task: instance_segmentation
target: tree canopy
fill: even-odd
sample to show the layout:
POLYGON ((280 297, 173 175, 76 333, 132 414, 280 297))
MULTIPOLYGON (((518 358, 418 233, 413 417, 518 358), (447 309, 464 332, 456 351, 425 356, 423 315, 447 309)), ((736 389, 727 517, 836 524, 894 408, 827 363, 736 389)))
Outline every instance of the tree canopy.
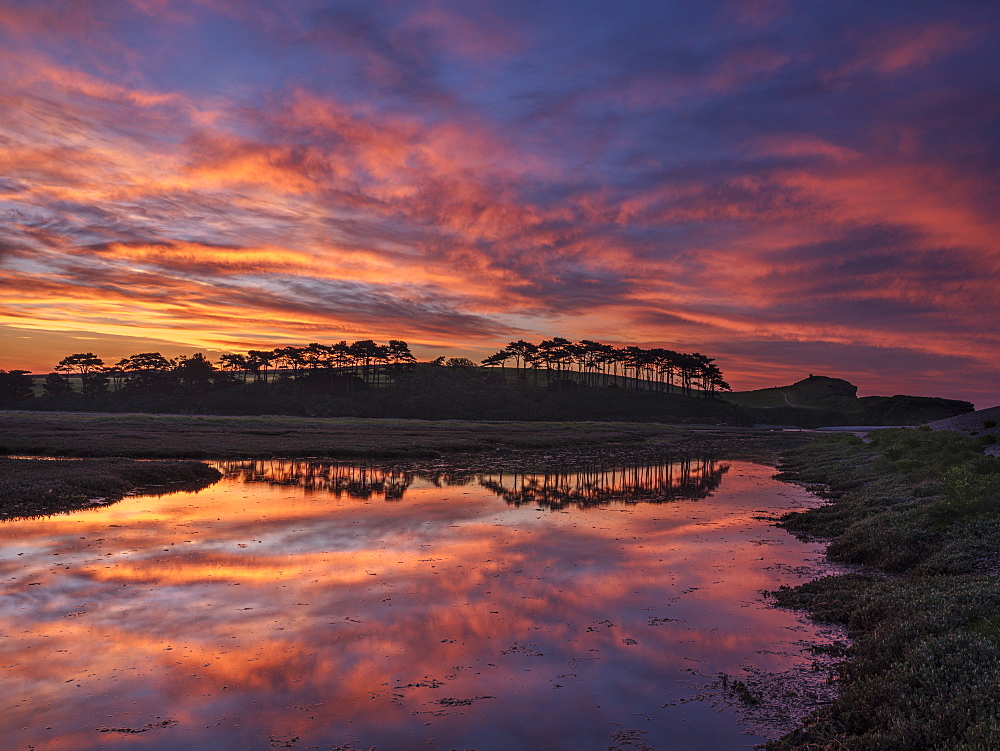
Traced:
POLYGON ((518 377, 527 379, 529 369, 537 382, 539 372, 544 371, 547 385, 570 383, 585 386, 615 386, 634 389, 691 394, 696 390, 709 394, 730 389, 714 359, 699 353, 683 353, 664 348, 617 347, 586 339, 575 343, 559 336, 535 344, 521 340, 509 343, 505 348, 485 358, 481 363, 488 367, 505 367, 506 362, 513 360, 518 377))

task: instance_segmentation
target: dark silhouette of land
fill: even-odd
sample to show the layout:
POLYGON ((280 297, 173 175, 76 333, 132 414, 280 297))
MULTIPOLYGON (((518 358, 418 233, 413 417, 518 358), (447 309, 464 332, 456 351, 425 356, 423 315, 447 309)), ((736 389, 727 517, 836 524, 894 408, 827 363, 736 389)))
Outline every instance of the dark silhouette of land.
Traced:
POLYGON ((961 401, 919 396, 857 397, 857 387, 842 379, 812 376, 790 386, 726 394, 730 388, 712 357, 660 348, 615 347, 590 340, 574 342, 558 337, 535 344, 518 339, 477 365, 464 357, 440 358, 428 363, 417 363, 406 342, 394 339, 383 345, 370 339, 327 345, 316 343, 224 355, 216 364, 200 353, 171 360, 156 352, 133 354, 110 366, 92 352, 65 356, 44 378, 21 371, 0 372, 0 407, 33 410, 178 413, 230 415, 286 415, 329 417, 494 420, 619 420, 736 425, 771 424, 810 427, 845 425, 903 425, 943 419, 971 411, 974 405, 961 401))
POLYGON ((807 378, 788 386, 727 394, 726 400, 743 408, 757 424, 789 424, 807 427, 847 425, 914 425, 971 412, 975 406, 965 401, 906 395, 857 397, 857 386, 843 379, 811 375, 807 378))
POLYGON ((289 416, 213 416, 31 411, 4 411, 0 413, 0 454, 48 456, 213 459, 287 458, 323 458, 446 462, 452 467, 470 462, 480 470, 495 466, 531 468, 543 463, 564 466, 591 466, 599 462, 657 461, 665 455, 696 452, 732 456, 770 456, 805 439, 801 433, 764 431, 736 427, 672 426, 654 422, 540 422, 429 421, 392 419, 312 418, 289 416))

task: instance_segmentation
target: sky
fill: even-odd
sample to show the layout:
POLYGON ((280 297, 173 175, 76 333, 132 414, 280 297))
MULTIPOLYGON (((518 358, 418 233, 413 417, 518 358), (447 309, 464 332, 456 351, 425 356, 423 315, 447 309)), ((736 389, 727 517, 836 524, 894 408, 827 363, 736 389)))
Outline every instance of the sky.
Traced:
POLYGON ((511 340, 562 337, 703 353, 715 358, 735 390, 791 383, 811 373, 849 378, 865 394, 907 393, 969 399, 982 409, 1000 401, 1000 5, 986 0, 822 3, 757 0, 674 2, 560 0, 336 2, 323 0, 0 0, 0 367, 46 372, 68 353, 93 351, 109 362, 140 351, 219 354, 320 341, 404 339, 419 357, 490 355, 511 340))

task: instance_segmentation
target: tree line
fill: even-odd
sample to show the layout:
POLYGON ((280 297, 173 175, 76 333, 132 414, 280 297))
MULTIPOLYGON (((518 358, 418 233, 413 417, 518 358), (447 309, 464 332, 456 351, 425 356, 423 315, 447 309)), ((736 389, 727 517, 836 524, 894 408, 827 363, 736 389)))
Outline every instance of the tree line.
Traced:
MULTIPOLYGON (((277 373, 283 378, 299 380, 308 375, 358 372, 366 385, 378 381, 380 373, 388 367, 411 364, 416 361, 406 342, 394 339, 382 345, 372 340, 360 340, 349 344, 345 341, 330 345, 313 343, 303 346, 289 346, 272 349, 223 354, 216 365, 202 353, 169 359, 158 352, 132 354, 109 366, 93 352, 71 354, 61 359, 45 380, 43 387, 46 395, 70 394, 74 389, 69 376, 79 378, 81 392, 88 396, 95 396, 112 388, 118 390, 133 388, 146 389, 171 385, 187 386, 228 385, 252 381, 266 383, 277 373)), ((21 374, 22 393, 25 376, 30 387, 31 377, 25 371, 10 371, 21 374)))
MULTIPOLYGON (((349 393, 360 388, 392 385, 395 375, 409 371, 417 361, 405 340, 390 340, 384 344, 368 339, 327 345, 319 343, 223 354, 215 364, 202 353, 169 359, 158 352, 135 353, 110 366, 92 352, 71 354, 61 359, 44 381, 44 394, 55 396, 77 392, 69 376, 77 378, 82 394, 93 397, 110 390, 150 391, 170 386, 203 388, 280 381, 333 385, 349 393)), ((586 339, 575 342, 557 336, 536 344, 518 339, 480 362, 484 368, 500 368, 506 385, 509 362, 515 381, 524 382, 556 389, 573 387, 608 388, 692 395, 698 392, 705 396, 730 388, 713 358, 697 353, 684 353, 662 348, 618 347, 586 339)), ((0 371, 0 400, 9 401, 30 397, 33 392, 33 377, 24 370, 0 371)), ((466 370, 478 368, 477 364, 465 357, 439 357, 427 364, 466 370)))
POLYGON ((253 374, 254 379, 266 382, 269 369, 282 369, 290 372, 293 379, 302 371, 333 370, 359 370, 365 380, 387 366, 411 364, 417 362, 406 342, 401 340, 390 340, 384 345, 369 339, 356 341, 350 344, 344 341, 331 345, 313 343, 303 346, 288 346, 271 350, 250 350, 245 354, 223 354, 220 359, 222 369, 238 372, 245 378, 249 374, 253 374))
POLYGON ((504 368, 512 360, 517 378, 527 379, 530 370, 537 384, 540 371, 544 371, 547 385, 563 385, 567 378, 580 385, 591 387, 610 386, 691 395, 698 389, 706 395, 731 389, 713 358, 697 353, 684 353, 662 348, 645 349, 635 346, 617 347, 591 340, 571 341, 558 336, 535 344, 522 340, 509 343, 505 348, 483 360, 483 366, 504 368))

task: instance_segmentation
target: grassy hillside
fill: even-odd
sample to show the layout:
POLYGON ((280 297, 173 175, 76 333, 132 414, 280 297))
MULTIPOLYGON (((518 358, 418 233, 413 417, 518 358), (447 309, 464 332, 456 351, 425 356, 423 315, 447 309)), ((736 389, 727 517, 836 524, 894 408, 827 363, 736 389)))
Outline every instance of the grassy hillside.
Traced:
POLYGON ((769 409, 790 407, 808 409, 837 409, 848 410, 853 408, 857 399, 857 387, 846 380, 821 376, 811 376, 791 385, 727 394, 725 398, 735 404, 748 407, 769 409))
POLYGON ((420 366, 400 373, 390 388, 359 388, 349 395, 343 388, 328 388, 324 378, 275 381, 271 383, 231 383, 190 387, 170 383, 152 388, 130 388, 89 397, 74 393, 10 402, 4 406, 33 410, 174 413, 233 415, 293 415, 315 417, 364 417, 440 420, 493 420, 544 421, 617 420, 740 425, 748 425, 752 422, 742 409, 722 400, 619 388, 584 388, 576 386, 554 389, 523 382, 506 382, 495 372, 482 368, 420 366))

